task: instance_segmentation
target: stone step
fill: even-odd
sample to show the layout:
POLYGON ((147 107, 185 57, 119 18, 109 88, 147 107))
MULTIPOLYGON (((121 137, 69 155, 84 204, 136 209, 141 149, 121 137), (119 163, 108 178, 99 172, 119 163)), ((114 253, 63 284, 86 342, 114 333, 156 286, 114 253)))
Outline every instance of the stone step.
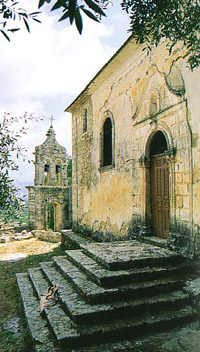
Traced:
POLYGON ((139 280, 140 281, 157 279, 161 277, 169 277, 173 276, 180 277, 185 277, 185 275, 191 272, 191 263, 185 261, 185 262, 178 263, 175 265, 150 266, 146 266, 141 268, 135 268, 124 270, 117 270, 113 271, 106 269, 93 259, 89 257, 81 250, 66 250, 65 252, 68 260, 77 267, 81 269, 92 281, 101 286, 110 288, 114 287, 131 282, 139 280))
POLYGON ((189 303, 191 299, 189 295, 180 291, 171 292, 158 295, 154 297, 146 297, 140 298, 126 302, 112 302, 111 304, 95 305, 91 305, 84 301, 73 289, 70 284, 56 269, 52 264, 52 262, 40 263, 40 265, 49 283, 56 286, 61 286, 60 290, 60 298, 63 304, 65 310, 69 315, 73 319, 78 323, 90 323, 98 320, 103 321, 119 318, 126 317, 130 315, 135 316, 139 314, 143 311, 147 312, 150 311, 163 310, 170 309, 175 306, 180 307, 189 303))
MULTIPOLYGON (((65 312, 62 308, 59 302, 50 308, 44 309, 44 313, 50 328, 57 340, 59 343, 59 341, 67 338, 69 343, 74 343, 78 339, 80 335, 77 329, 76 325, 65 312)), ((38 298, 39 301, 41 296, 45 295, 47 291, 48 285, 48 281, 44 277, 40 268, 32 268, 28 270, 29 276, 38 298)))
MULTIPOLYGON (((105 315, 108 316, 108 313, 114 311, 111 305, 102 304, 100 305, 92 305, 86 302, 73 287, 68 280, 61 275, 56 269, 52 262, 44 262, 40 264, 42 271, 45 275, 48 285, 48 283, 54 286, 60 286, 59 291, 61 304, 63 308, 68 315, 73 320, 77 323, 89 322, 93 321, 97 319, 102 319, 105 315)), ((36 280, 38 280, 39 273, 37 275, 36 280)), ((41 276, 41 270, 40 273, 41 276)))
MULTIPOLYGON (((106 323, 96 322, 96 325, 89 326, 85 326, 81 325, 79 328, 82 337, 82 341, 83 345, 90 344, 96 344, 101 341, 105 342, 114 341, 118 341, 126 339, 132 339, 145 334, 150 333, 157 331, 162 331, 171 328, 176 325, 179 324, 179 325, 194 320, 195 314, 193 310, 190 306, 187 306, 182 309, 177 310, 173 310, 173 309, 169 312, 155 312, 154 314, 150 313, 141 312, 140 316, 132 318, 133 317, 126 317, 125 319, 121 319, 113 321, 109 321, 106 323)), ((68 341, 64 339, 61 342, 64 347, 68 344, 68 341)))
POLYGON ((59 352, 61 351, 59 347, 55 347, 55 339, 50 332, 46 324, 46 321, 41 318, 40 313, 40 307, 38 299, 34 295, 32 286, 30 282, 29 277, 27 273, 17 273, 16 276, 17 282, 21 297, 24 312, 26 320, 28 324, 29 329, 36 352, 59 352))
POLYGON ((81 270, 75 266, 66 258, 62 256, 52 258, 54 262, 59 269, 63 276, 67 278, 73 286, 88 302, 93 303, 97 303, 129 300, 135 298, 140 297, 143 295, 150 295, 158 293, 167 292, 180 289, 183 285, 184 281, 183 279, 175 278, 160 278, 156 280, 150 281, 135 282, 113 288, 107 288, 101 287, 94 282, 88 280, 81 270))
POLYGON ((180 255, 167 249, 145 243, 139 242, 136 239, 131 241, 123 241, 103 243, 98 243, 98 247, 96 243, 86 244, 82 244, 81 247, 84 253, 99 263, 105 268, 111 270, 125 270, 137 267, 154 266, 168 265, 183 262, 184 258, 180 255))
POLYGON ((85 245, 94 241, 89 240, 91 239, 80 235, 81 234, 76 233, 71 230, 62 230, 61 233, 61 240, 62 246, 66 248, 70 247, 72 249, 77 249, 81 248, 82 245, 85 245))
MULTIPOLYGON (((153 313, 147 313, 143 311, 138 316, 130 317, 129 316, 123 319, 109 320, 106 322, 101 322, 101 320, 96 320, 96 324, 92 325, 84 324, 76 324, 69 320, 69 316, 65 314, 62 306, 59 302, 54 306, 45 310, 45 313, 48 323, 58 342, 63 348, 72 348, 92 344, 96 344, 100 341, 115 341, 140 335, 149 332, 165 329, 170 327, 174 324, 190 321, 195 317, 193 309, 189 306, 185 306, 184 308, 172 309, 169 312, 165 311, 157 311, 153 313)), ((45 292, 49 282, 44 278, 40 269, 36 268, 28 269, 35 289, 39 298, 45 292)), ((61 294, 61 297, 65 290, 65 296, 67 293, 65 285, 61 294)), ((53 284, 62 284, 62 281, 54 281, 53 284)), ((46 265, 53 265, 51 263, 46 265)), ((70 296, 70 291, 68 295, 70 296)))

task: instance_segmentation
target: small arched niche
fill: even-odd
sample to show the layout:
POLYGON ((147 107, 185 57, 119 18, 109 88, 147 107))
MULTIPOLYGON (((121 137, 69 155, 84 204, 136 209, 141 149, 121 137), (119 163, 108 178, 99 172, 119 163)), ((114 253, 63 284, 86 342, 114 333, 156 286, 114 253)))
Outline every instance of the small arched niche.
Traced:
POLYGON ((151 116, 155 115, 159 112, 161 107, 160 100, 160 93, 158 89, 154 89, 154 90, 151 95, 150 99, 149 110, 149 115, 151 116))

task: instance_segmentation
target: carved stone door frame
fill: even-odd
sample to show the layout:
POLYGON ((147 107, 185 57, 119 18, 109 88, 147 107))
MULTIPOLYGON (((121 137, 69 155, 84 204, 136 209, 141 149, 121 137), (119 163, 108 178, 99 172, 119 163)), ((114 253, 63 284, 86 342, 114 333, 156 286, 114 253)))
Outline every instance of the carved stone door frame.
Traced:
POLYGON ((147 234, 155 235, 152 232, 152 202, 151 198, 152 194, 151 187, 151 164, 150 149, 151 141, 155 133, 159 131, 163 132, 166 138, 167 145, 167 149, 165 153, 166 157, 168 161, 169 179, 169 208, 170 206, 169 215, 169 233, 171 225, 175 222, 176 215, 175 206, 175 157, 176 151, 173 146, 172 139, 170 133, 166 133, 166 129, 161 128, 157 127, 154 131, 149 131, 145 143, 144 150, 145 152, 142 157, 140 161, 140 165, 143 169, 145 182, 144 197, 144 203, 145 205, 144 210, 144 214, 146 221, 146 230, 147 234))

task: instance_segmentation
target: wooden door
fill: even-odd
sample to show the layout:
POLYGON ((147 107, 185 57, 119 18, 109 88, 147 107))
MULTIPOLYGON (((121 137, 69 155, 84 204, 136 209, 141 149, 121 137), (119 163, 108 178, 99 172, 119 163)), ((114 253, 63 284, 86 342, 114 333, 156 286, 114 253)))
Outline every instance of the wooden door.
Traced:
POLYGON ((163 238, 168 238, 169 234, 170 221, 169 212, 170 203, 169 198, 169 167, 168 160, 167 156, 156 156, 152 157, 151 166, 151 188, 152 210, 152 230, 154 235, 163 238))

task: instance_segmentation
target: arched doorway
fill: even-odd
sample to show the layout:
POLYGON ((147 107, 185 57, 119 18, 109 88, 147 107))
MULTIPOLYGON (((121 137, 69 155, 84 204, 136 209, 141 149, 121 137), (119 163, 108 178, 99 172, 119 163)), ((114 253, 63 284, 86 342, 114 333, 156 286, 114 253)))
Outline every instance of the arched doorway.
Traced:
POLYGON ((47 230, 51 230, 54 231, 55 227, 55 212, 54 205, 50 203, 49 202, 47 209, 47 230))
POLYGON ((150 159, 150 173, 151 195, 151 226, 153 235, 163 238, 168 238, 169 234, 170 224, 170 205, 169 182, 169 157, 167 151, 168 150, 167 143, 165 136, 161 131, 157 131, 152 138, 150 145, 149 153, 150 159))

